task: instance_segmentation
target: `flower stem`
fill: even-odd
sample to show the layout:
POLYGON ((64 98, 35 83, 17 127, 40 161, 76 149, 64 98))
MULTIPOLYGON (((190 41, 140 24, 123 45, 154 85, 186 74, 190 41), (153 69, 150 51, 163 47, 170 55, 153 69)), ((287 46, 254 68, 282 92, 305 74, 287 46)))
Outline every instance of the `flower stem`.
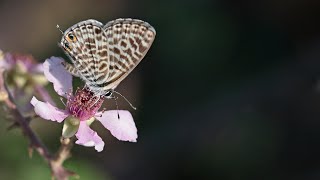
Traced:
POLYGON ((70 176, 74 176, 74 173, 65 169, 62 164, 70 155, 70 150, 72 146, 72 142, 69 138, 69 142, 61 141, 61 146, 55 156, 52 155, 47 148, 41 141, 29 126, 29 122, 21 113, 14 102, 13 98, 8 89, 5 82, 5 70, 0 67, 0 93, 5 98, 1 99, 1 104, 5 104, 8 108, 10 114, 18 124, 26 138, 28 138, 30 143, 29 152, 32 156, 32 150, 36 150, 40 155, 49 165, 51 169, 52 176, 58 180, 66 180, 70 176))

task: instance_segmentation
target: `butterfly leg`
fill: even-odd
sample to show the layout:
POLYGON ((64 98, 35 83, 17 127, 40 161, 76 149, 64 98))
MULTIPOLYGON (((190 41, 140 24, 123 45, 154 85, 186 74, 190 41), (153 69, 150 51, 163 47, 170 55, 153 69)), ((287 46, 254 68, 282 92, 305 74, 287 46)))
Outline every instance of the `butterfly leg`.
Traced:
POLYGON ((79 77, 79 74, 76 68, 72 65, 66 62, 62 62, 62 64, 66 70, 74 76, 79 77))

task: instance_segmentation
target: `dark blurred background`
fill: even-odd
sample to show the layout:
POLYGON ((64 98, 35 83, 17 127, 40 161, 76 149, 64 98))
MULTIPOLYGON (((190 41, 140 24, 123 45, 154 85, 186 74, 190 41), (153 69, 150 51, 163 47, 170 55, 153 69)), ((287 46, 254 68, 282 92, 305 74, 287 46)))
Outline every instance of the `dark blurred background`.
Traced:
MULTIPOLYGON (((1 0, 0 5, 0 50, 32 54, 40 63, 52 56, 61 56, 66 58, 57 44, 62 35, 55 27, 58 23, 63 30, 82 20, 93 18, 105 23, 116 18, 125 17, 138 18, 149 22, 157 31, 155 42, 143 61, 119 87, 118 91, 125 95, 139 110, 133 111, 124 101, 120 101, 120 108, 129 110, 133 113, 139 136, 137 143, 119 142, 97 123, 98 134, 106 141, 105 151, 98 153, 92 148, 74 146, 73 157, 65 163, 70 169, 79 173, 82 179, 150 180, 177 179, 217 179, 221 180, 254 179, 304 179, 309 180, 320 179, 320 33, 320 1, 308 0, 262 0, 258 1, 218 0, 168 0, 156 1, 104 0, 34 1, 1 0)), ((21 136, 20 130, 6 131, 9 123, 1 119, 0 140, 0 179, 50 179, 50 172, 43 160, 36 154, 29 160, 27 152, 27 140, 21 136)), ((62 125, 38 119, 30 124, 53 152, 58 148, 62 125)), ((106 108, 115 109, 114 101, 106 101, 106 108)), ((57 94, 51 93, 59 104, 57 94)))

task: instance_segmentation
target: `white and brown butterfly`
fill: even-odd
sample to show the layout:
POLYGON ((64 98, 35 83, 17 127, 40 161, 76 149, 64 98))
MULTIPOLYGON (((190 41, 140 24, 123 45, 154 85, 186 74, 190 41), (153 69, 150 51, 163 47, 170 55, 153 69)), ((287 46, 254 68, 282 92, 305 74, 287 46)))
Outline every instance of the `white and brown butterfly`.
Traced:
POLYGON ((109 22, 105 25, 104 25, 98 21, 91 19, 77 23, 65 31, 61 40, 60 45, 66 54, 70 57, 72 64, 66 63, 63 64, 67 70, 73 75, 79 77, 85 81, 87 87, 97 96, 105 96, 110 97, 113 91, 119 84, 139 63, 144 57, 151 46, 154 40, 156 33, 155 29, 148 23, 140 20, 127 18, 125 19, 120 18, 109 22))

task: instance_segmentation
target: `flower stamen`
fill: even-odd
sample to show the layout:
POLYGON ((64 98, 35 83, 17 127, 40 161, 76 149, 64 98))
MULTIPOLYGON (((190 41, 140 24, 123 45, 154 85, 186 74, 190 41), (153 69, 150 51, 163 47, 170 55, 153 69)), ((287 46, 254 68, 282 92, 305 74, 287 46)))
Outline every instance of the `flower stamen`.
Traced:
POLYGON ((72 96, 68 97, 67 106, 67 108, 71 114, 75 117, 79 118, 82 122, 82 120, 86 120, 91 117, 95 115, 100 108, 103 102, 104 98, 103 96, 98 97, 93 94, 88 88, 84 88, 82 89, 78 88, 76 91, 75 96, 72 96))

